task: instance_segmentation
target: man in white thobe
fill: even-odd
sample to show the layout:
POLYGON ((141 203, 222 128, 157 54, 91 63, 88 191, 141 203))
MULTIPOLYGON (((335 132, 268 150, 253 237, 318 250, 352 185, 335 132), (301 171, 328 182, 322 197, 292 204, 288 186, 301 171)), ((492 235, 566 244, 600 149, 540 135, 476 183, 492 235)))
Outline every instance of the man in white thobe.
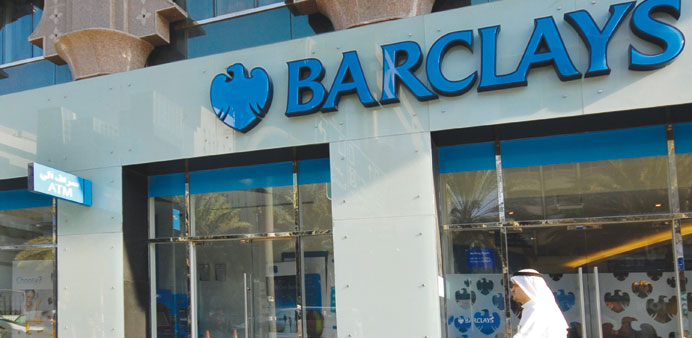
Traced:
POLYGON ((514 300, 522 305, 522 314, 517 333, 512 338, 565 338, 567 334, 568 325, 562 313, 557 304, 553 294, 540 273, 532 269, 524 269, 514 274, 511 280, 511 286, 512 296, 514 300))

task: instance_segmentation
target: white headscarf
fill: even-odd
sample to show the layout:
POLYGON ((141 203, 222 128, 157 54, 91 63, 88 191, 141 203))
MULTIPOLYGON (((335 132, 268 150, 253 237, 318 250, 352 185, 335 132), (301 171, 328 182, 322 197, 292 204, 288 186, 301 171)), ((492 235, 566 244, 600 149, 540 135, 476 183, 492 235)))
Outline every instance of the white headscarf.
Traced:
POLYGON ((568 326, 551 290, 547 285, 542 275, 537 271, 533 269, 523 269, 514 274, 511 278, 511 281, 517 284, 536 305, 550 311, 550 313, 559 314, 559 316, 555 316, 554 320, 561 319, 561 323, 552 323, 555 325, 563 324, 566 330, 568 326))

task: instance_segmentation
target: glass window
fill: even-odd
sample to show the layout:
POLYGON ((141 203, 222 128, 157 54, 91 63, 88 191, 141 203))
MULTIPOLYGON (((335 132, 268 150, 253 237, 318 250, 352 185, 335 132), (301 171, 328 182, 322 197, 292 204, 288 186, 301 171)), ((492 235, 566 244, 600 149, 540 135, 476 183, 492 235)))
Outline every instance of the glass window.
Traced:
POLYGON ((42 2, 24 1, 4 1, 0 7, 0 24, 1 22, 0 34, 2 37, 2 63, 7 63, 36 56, 42 56, 42 50, 36 49, 28 42, 28 38, 40 21, 42 2))
POLYGON ((669 212, 667 169, 667 150, 664 126, 642 128, 511 141, 502 142, 502 157, 506 218, 511 221, 626 215, 659 214, 669 212))
MULTIPOLYGON (((305 315, 308 337, 337 337, 334 265, 334 252, 332 236, 321 236, 303 237, 301 242, 303 250, 303 273, 305 277, 304 285, 305 295, 303 299, 306 311, 305 315)), ((290 260, 290 255, 285 259, 290 260)))
POLYGON ((503 278, 502 239, 501 228, 491 230, 458 230, 445 232, 445 271, 446 322, 448 337, 488 337, 501 336, 505 326, 506 310, 505 290, 503 278))
POLYGON ((680 208, 684 212, 688 212, 692 211, 692 123, 674 124, 674 137, 676 158, 677 178, 680 208))
POLYGON ((155 244, 152 255, 153 268, 155 273, 156 311, 155 320, 157 337, 190 337, 189 313, 190 309, 188 254, 188 243, 168 243, 166 244, 155 244))
POLYGON ((47 338, 54 337, 57 331, 56 322, 56 297, 55 248, 30 248, 21 250, 0 250, 0 337, 40 337, 47 338))
POLYGON ((71 81, 71 74, 67 65, 58 66, 47 60, 20 65, 0 70, 0 95, 38 88, 71 81))
POLYGON ((185 174, 172 174, 168 175, 153 176, 149 178, 149 189, 150 205, 154 212, 154 228, 153 237, 182 237, 189 232, 185 221, 186 217, 185 196, 185 174))
POLYGON ((331 197, 331 190, 329 164, 329 159, 320 159, 318 160, 298 161, 298 184, 300 203, 300 213, 302 230, 332 230, 331 197))
POLYGON ((56 332, 56 300, 55 225, 55 215, 52 198, 32 193, 25 190, 12 190, 10 191, 0 191, 0 337, 30 336, 35 337, 53 337, 56 332))
POLYGON ((190 175, 190 184, 191 202, 193 209, 192 213, 196 236, 204 236, 224 234, 288 232, 298 230, 294 209, 293 178, 293 169, 291 161, 281 163, 193 172, 190 175))
MULTIPOLYGON (((605 336, 625 336, 636 333, 646 337, 665 336, 678 331, 676 319, 678 315, 674 276, 672 244, 672 230, 670 222, 648 222, 644 223, 627 223, 584 226, 525 227, 521 229, 507 229, 508 264, 510 273, 526 268, 534 268, 542 273, 570 327, 571 335, 581 336, 598 336, 599 326, 605 336)), ((518 303, 511 307, 513 330, 515 330, 520 318, 518 303)))
POLYGON ((444 147, 438 149, 440 177, 440 194, 442 198, 440 209, 442 224, 458 224, 488 222, 499 222, 497 177, 495 167, 495 152, 493 143, 478 144, 444 147))
POLYGON ((25 190, 0 191, 0 246, 44 244, 50 244, 54 242, 53 234, 54 230, 54 223, 53 200, 42 195, 31 193, 25 190))
POLYGON ((195 27, 187 30, 187 38, 188 58, 192 58, 267 44, 291 39, 291 32, 290 27, 291 13, 286 7, 277 9, 195 27))
POLYGON ((159 336, 186 337, 193 335, 201 337, 297 337, 298 332, 308 332, 310 337, 336 337, 336 321, 331 210, 329 159, 315 159, 189 172, 189 184, 185 185, 185 174, 172 174, 149 177, 149 199, 153 233, 152 237, 157 300, 156 328, 159 336), (185 322, 190 304, 196 304, 194 323, 185 322), (191 234, 186 234, 185 222, 175 220, 189 215, 191 234), (178 237, 175 243, 169 243, 170 237, 178 237), (189 204, 184 200, 189 195, 189 204))

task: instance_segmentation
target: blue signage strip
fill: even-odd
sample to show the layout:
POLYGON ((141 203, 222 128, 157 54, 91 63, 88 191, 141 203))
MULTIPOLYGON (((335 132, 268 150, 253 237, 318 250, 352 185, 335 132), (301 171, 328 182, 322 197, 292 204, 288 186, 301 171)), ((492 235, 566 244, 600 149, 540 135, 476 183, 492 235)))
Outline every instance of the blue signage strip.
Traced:
POLYGON ((326 183, 330 183, 330 163, 328 157, 323 159, 305 160, 298 161, 298 184, 301 185, 305 184, 326 183))
POLYGON ((29 163, 28 191, 45 194, 51 196, 68 201, 88 206, 92 205, 91 192, 91 181, 59 170, 36 163, 29 163))
POLYGON ((283 186, 291 186, 293 183, 293 166, 291 162, 281 162, 277 163, 220 169, 190 172, 190 193, 194 194, 241 190, 283 186))
POLYGON ((494 143, 490 142, 486 143, 472 144, 443 147, 438 148, 439 168, 439 173, 445 173, 462 172, 484 170, 489 170, 496 169, 494 143))
POLYGON ((630 129, 567 135, 507 141, 501 143, 502 151, 502 164, 504 168, 513 168, 534 166, 621 159, 654 156, 663 156, 667 154, 667 146, 665 130, 665 125, 630 129))
POLYGON ((0 210, 10 210, 52 206, 53 200, 52 198, 44 195, 36 194, 30 192, 26 190, 11 190, 9 191, 0 191, 0 210))
POLYGON ((679 154, 686 153, 692 153, 692 123, 684 123, 680 124, 674 124, 674 131, 675 153, 679 154))
POLYGON ((185 194, 185 173, 177 173, 175 174, 160 175, 154 176, 150 176, 148 182, 148 197, 155 197, 176 196, 185 194))

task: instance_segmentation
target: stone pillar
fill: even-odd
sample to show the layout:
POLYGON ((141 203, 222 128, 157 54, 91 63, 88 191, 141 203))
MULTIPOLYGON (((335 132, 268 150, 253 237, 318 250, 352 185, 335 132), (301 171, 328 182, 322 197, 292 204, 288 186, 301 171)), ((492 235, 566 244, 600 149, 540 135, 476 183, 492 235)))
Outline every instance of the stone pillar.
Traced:
POLYGON ((104 337, 125 338, 125 325, 123 265, 122 188, 122 167, 106 167, 106 168, 72 171, 77 175, 93 181, 92 197, 93 205, 89 207, 58 200, 58 247, 57 258, 58 336, 65 338, 104 337))
POLYGON ((319 12, 325 15, 330 19, 336 30, 340 30, 379 22, 427 14, 431 12, 435 0, 286 0, 286 2, 293 11, 298 14, 311 14, 319 12))
POLYGON ((431 139, 429 132, 330 142, 330 168, 331 172, 336 305, 338 337, 368 338, 373 337, 442 337, 442 328, 438 282, 438 238, 431 139))
POLYGON ((188 14, 170 0, 111 0, 107 2, 83 0, 50 0, 45 2, 41 21, 29 38, 30 42, 44 50, 44 57, 57 64, 68 64, 75 80, 145 67, 148 56, 155 46, 167 44, 170 40, 169 23, 185 19, 188 14))

